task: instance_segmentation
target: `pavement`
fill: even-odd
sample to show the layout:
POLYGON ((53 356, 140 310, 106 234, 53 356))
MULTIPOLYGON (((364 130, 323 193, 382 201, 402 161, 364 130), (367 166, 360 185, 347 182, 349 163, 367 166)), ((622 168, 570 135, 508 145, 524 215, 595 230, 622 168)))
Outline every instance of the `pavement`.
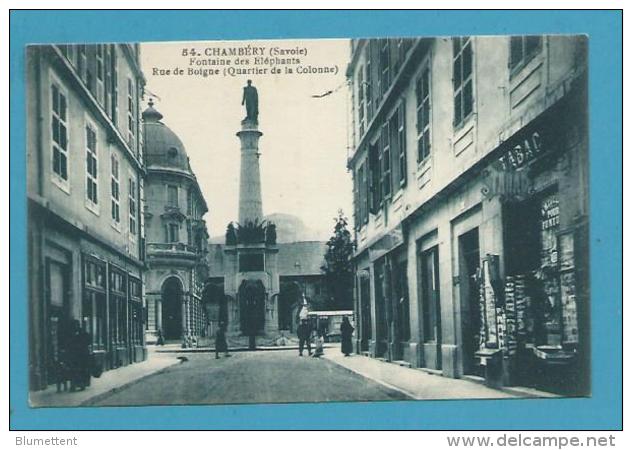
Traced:
POLYGON ((482 382, 475 381, 471 378, 463 379, 451 378, 419 369, 404 367, 397 364, 355 354, 346 357, 337 349, 325 353, 324 357, 349 371, 381 384, 386 387, 397 391, 410 398, 419 400, 426 399, 487 399, 557 397, 556 395, 528 388, 516 387, 496 389, 485 386, 482 382))
POLYGON ((368 401, 407 400, 407 396, 398 391, 353 373, 324 358, 314 358, 306 355, 300 358, 297 351, 288 350, 269 352, 247 352, 233 353, 232 357, 216 359, 213 353, 190 353, 186 355, 187 361, 145 378, 140 382, 102 397, 91 404, 95 406, 121 406, 231 404, 319 402, 340 401, 368 401))
POLYGON ((29 402, 31 407, 57 407, 88 406, 102 397, 130 386, 150 375, 158 373, 169 367, 179 364, 183 362, 174 355, 161 355, 154 352, 152 347, 148 347, 149 355, 147 360, 116 369, 104 372, 99 378, 92 378, 90 386, 83 391, 64 391, 57 393, 55 385, 49 386, 46 390, 29 392, 29 402))
POLYGON ((99 406, 205 404, 285 403, 337 401, 365 401, 425 399, 483 399, 555 397, 548 393, 520 387, 494 389, 472 379, 453 379, 419 369, 410 368, 360 355, 343 356, 338 344, 327 344, 323 358, 301 357, 293 347, 272 347, 267 351, 242 351, 217 359, 210 348, 182 349, 175 344, 162 347, 149 346, 149 356, 146 361, 106 372, 99 378, 92 378, 91 386, 84 391, 57 393, 54 385, 45 390, 30 393, 30 406, 35 407, 99 406))

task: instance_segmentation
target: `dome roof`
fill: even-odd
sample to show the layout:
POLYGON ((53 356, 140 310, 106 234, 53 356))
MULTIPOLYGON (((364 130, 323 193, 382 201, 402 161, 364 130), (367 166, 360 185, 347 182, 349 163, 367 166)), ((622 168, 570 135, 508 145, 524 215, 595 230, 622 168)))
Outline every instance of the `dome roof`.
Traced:
POLYGON ((148 168, 158 168, 177 169, 192 173, 186 151, 181 141, 175 133, 161 121, 163 115, 155 109, 150 99, 148 108, 142 113, 144 124, 145 158, 148 168))

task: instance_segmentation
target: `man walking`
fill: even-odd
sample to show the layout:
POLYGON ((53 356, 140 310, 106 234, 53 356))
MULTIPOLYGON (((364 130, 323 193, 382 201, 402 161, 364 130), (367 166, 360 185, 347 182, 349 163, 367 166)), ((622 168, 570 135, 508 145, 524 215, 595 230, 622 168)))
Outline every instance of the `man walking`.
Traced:
POLYGON ((303 356, 303 350, 306 343, 309 356, 310 354, 310 357, 312 353, 311 348, 311 344, 310 340, 311 336, 311 331, 309 323, 307 319, 302 319, 301 322, 297 328, 297 336, 299 340, 299 356, 303 356))

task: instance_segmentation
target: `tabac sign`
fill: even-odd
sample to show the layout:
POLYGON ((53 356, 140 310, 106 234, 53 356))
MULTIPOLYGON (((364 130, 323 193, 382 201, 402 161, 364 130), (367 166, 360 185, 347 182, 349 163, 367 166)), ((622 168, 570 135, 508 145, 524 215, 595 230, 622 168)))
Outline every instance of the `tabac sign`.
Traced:
POLYGON ((538 123, 526 128, 504 143, 501 148, 500 156, 483 172, 484 180, 484 185, 481 190, 484 197, 489 198, 499 196, 506 200, 520 201, 530 196, 533 192, 533 183, 528 168, 531 162, 535 161, 543 155, 550 152, 554 146, 552 140, 547 138, 550 134, 545 128, 543 120, 538 123))
POLYGON ((542 139, 540 132, 536 129, 521 139, 513 147, 509 147, 501 156, 498 160, 502 171, 513 171, 521 169, 529 162, 535 159, 543 152, 542 139))

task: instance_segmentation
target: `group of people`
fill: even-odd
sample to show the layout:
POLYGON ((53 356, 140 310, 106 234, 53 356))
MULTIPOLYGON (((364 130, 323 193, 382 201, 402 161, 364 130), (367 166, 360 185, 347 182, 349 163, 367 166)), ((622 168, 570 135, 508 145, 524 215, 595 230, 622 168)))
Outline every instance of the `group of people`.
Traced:
MULTIPOLYGON (((302 319, 297 329, 297 336, 299 340, 299 356, 303 356, 304 349, 307 349, 308 355, 314 357, 321 357, 324 353, 324 330, 318 330, 316 339, 314 340, 315 347, 312 353, 312 330, 308 319, 302 319)), ((354 328, 349 321, 348 317, 344 317, 340 328, 341 336, 341 351, 345 356, 349 356, 353 351, 352 336, 354 328)), ((215 335, 215 358, 219 359, 222 352, 226 357, 230 357, 226 336, 226 327, 224 322, 220 322, 215 335)))
MULTIPOLYGON (((315 340, 315 349, 312 353, 311 344, 312 330, 308 319, 302 319, 301 322, 297 328, 297 336, 299 340, 299 356, 303 356, 304 349, 306 348, 309 356, 318 357, 324 355, 324 331, 321 329, 317 330, 317 336, 315 340)), ((341 351, 347 358, 353 351, 352 336, 354 328, 349 321, 348 317, 344 317, 340 328, 341 336, 341 351)))

